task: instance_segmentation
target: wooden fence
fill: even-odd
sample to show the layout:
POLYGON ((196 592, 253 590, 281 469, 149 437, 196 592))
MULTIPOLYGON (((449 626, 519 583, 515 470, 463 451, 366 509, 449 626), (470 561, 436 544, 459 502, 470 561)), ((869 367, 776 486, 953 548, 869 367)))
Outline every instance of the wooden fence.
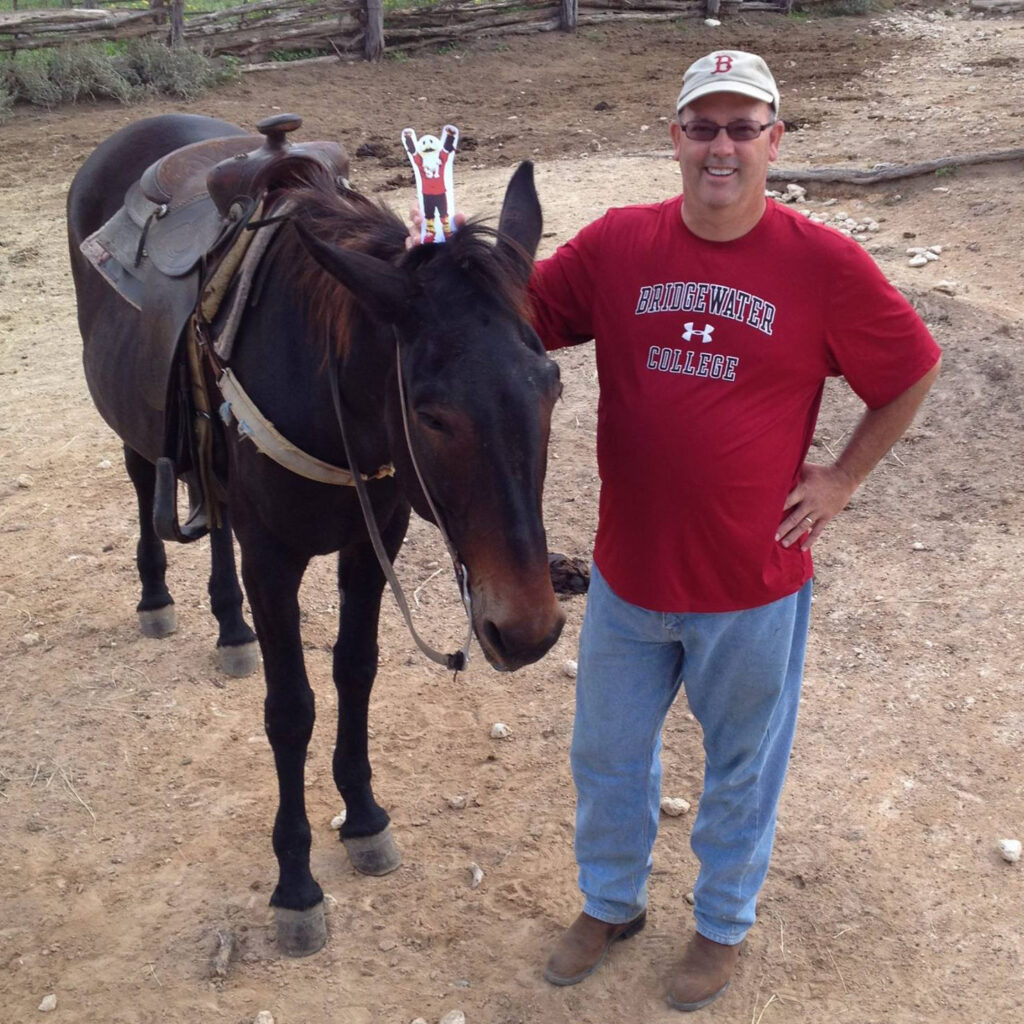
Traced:
MULTIPOLYGON (((43 9, 0 13, 0 52, 37 49, 67 44, 148 37, 182 43, 212 55, 231 55, 250 63, 284 55, 319 52, 340 60, 379 59, 385 49, 404 51, 488 37, 561 30, 628 19, 653 21, 711 17, 726 18, 748 11, 789 12, 795 0, 482 0, 446 0, 384 11, 384 0, 254 0, 206 13, 183 13, 183 0, 150 0, 150 10, 82 9, 43 9)), ((996 12, 1021 9, 1023 0, 970 0, 973 10, 996 12)), ((801 9, 811 9, 829 0, 796 0, 801 9)))
MULTIPOLYGON (((403 51, 493 36, 562 30, 626 19, 663 20, 727 16, 740 10, 787 10, 792 0, 522 0, 445 0, 427 5, 384 10, 382 0, 254 0, 223 9, 184 15, 183 44, 213 55, 229 54, 246 61, 260 61, 275 56, 313 51, 330 54, 341 60, 378 59, 386 49, 403 51)), ((37 49, 68 44, 147 37, 167 41, 170 35, 172 6, 180 12, 182 4, 164 0, 155 0, 149 10, 45 9, 0 13, 0 52, 37 49)))

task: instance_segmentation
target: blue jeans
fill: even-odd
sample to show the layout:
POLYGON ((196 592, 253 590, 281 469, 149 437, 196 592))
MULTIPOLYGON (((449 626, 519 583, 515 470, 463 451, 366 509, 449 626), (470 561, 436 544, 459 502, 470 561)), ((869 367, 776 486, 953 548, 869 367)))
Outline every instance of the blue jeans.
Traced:
POLYGON ((661 729, 681 685, 703 733, 705 760, 704 786, 690 842, 701 867, 694 890, 697 931, 712 941, 732 945, 741 941, 754 921, 757 896, 769 868, 777 811, 796 725, 812 591, 810 581, 797 593, 764 606, 739 612, 672 614, 642 609, 615 596, 594 565, 580 640, 571 764, 578 795, 575 848, 585 913, 612 924, 634 919, 646 907, 646 886, 659 819, 661 776, 661 729))

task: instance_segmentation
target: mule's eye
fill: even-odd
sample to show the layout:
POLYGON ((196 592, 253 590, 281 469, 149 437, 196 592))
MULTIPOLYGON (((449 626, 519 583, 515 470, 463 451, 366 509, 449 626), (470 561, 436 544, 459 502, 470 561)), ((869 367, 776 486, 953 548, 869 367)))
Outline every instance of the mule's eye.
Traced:
POLYGON ((427 429, 438 433, 451 434, 450 427, 443 421, 435 415, 428 411, 421 410, 417 410, 417 418, 420 424, 427 429))

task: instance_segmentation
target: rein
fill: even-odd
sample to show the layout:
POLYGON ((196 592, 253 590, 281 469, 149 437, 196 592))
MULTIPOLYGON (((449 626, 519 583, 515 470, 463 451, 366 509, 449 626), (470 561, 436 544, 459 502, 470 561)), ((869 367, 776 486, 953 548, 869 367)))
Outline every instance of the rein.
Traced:
POLYGON ((372 507, 364 478, 357 468, 346 430, 340 391, 337 354, 330 338, 327 339, 331 394, 347 460, 365 523, 373 548, 411 635, 419 648, 429 659, 456 673, 467 665, 472 637, 472 615, 467 572, 450 539, 424 481, 412 444, 409 430, 400 352, 396 330, 396 367, 404 431, 409 454, 425 498, 451 558, 469 624, 465 643, 459 651, 446 655, 434 649, 421 638, 413 624, 410 610, 400 583, 385 549, 372 507))

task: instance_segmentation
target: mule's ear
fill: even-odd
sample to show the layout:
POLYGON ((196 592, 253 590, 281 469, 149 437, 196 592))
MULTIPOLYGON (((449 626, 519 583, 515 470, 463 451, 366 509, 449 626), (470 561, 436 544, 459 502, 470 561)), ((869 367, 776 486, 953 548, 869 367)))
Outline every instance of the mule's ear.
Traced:
POLYGON ((409 275, 381 259, 356 251, 343 249, 318 238, 300 221, 296 220, 294 224, 304 246, 320 266, 351 292, 357 301, 376 318, 387 323, 396 323, 412 301, 413 289, 409 275))
POLYGON ((534 184, 533 165, 531 161, 525 161, 520 164, 508 184, 498 226, 500 247, 503 236, 509 238, 523 248, 532 258, 535 254, 542 232, 542 212, 534 184))

